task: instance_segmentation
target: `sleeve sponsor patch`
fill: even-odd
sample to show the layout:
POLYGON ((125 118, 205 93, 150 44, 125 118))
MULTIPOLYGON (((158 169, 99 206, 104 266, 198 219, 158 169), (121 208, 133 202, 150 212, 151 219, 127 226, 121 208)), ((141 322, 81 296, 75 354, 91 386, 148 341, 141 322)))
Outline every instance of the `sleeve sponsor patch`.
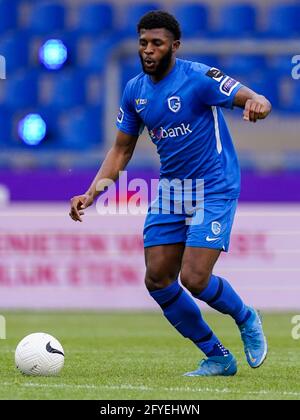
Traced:
POLYGON ((235 79, 228 77, 226 77, 223 81, 220 86, 220 91, 224 94, 228 96, 230 96, 230 95, 234 89, 239 83, 235 79))
POLYGON ((120 108, 119 111, 117 118, 117 122, 121 124, 123 121, 124 116, 124 112, 122 108, 120 108))
POLYGON ((214 67, 211 67, 206 73, 207 76, 210 77, 218 82, 220 82, 224 76, 224 73, 220 70, 214 67))

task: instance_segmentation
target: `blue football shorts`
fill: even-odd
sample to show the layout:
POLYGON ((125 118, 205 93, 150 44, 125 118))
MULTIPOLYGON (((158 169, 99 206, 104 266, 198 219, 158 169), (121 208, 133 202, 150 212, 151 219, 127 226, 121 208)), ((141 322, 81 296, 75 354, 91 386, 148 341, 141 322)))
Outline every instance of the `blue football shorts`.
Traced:
POLYGON ((144 234, 144 248, 148 247, 168 244, 185 243, 185 246, 218 249, 227 252, 229 247, 231 231, 237 206, 238 199, 205 199, 204 205, 199 207, 191 217, 184 213, 180 214, 173 213, 169 214, 156 214, 149 209, 145 222, 143 236, 144 234))

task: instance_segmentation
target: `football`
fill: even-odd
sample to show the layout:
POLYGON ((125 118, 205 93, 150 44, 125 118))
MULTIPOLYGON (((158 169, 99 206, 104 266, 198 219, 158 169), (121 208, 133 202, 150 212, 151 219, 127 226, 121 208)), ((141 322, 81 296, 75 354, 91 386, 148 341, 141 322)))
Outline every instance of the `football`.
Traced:
POLYGON ((55 376, 60 372, 64 364, 64 351, 62 346, 59 341, 49 334, 43 333, 33 333, 22 339, 18 345, 15 352, 15 360, 16 368, 25 375, 38 376, 55 376))

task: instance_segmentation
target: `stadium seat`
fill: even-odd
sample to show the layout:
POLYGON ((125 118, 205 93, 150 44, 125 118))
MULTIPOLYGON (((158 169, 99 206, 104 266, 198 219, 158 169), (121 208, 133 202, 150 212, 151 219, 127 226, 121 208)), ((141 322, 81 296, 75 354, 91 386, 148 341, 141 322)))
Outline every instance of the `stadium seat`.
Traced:
POLYGON ((270 75, 266 70, 261 72, 245 74, 235 74, 234 77, 244 85, 249 88, 253 90, 259 94, 266 96, 272 104, 273 109, 274 108, 278 107, 279 98, 278 81, 276 75, 270 75))
POLYGON ((121 91, 123 91, 128 81, 142 72, 142 68, 141 63, 138 57, 133 56, 126 59, 122 60, 121 75, 121 91))
MULTIPOLYGON (((74 32, 59 31, 51 33, 51 39, 56 39, 61 40, 67 49, 68 55, 67 60, 64 66, 65 67, 68 65, 76 65, 78 61, 78 57, 77 50, 79 35, 74 32)), ((29 45, 31 50, 30 53, 31 60, 35 65, 41 61, 38 56, 38 52, 42 45, 50 39, 50 36, 42 35, 44 36, 33 37, 29 45)))
POLYGON ((224 37, 242 37, 251 36, 255 35, 256 27, 256 9, 253 5, 249 4, 232 4, 221 7, 219 11, 219 22, 217 30, 217 35, 224 37))
POLYGON ((59 135, 61 146, 73 149, 86 149, 92 146, 100 146, 100 144, 103 139, 103 134, 101 130, 101 122, 102 114, 101 107, 79 107, 62 114, 59 123, 60 131, 59 135))
POLYGON ((134 3, 129 6, 124 6, 124 16, 122 21, 121 28, 127 36, 132 36, 136 35, 137 29, 136 29, 138 22, 143 15, 150 11, 160 9, 159 4, 155 3, 138 3, 136 4, 134 3))
POLYGON ((189 3, 191 4, 182 5, 174 7, 173 10, 175 16, 180 23, 183 37, 194 37, 202 35, 208 30, 208 9, 205 5, 197 4, 189 3))
POLYGON ((37 3, 32 6, 30 21, 30 25, 29 29, 36 35, 41 35, 50 34, 55 31, 63 30, 65 25, 65 8, 61 4, 49 3, 37 3))
POLYGON ((4 33, 4 32, 14 28, 17 27, 17 9, 18 1, 16 0, 0 0, 0 34, 4 33))
POLYGON ((273 55, 269 57, 267 57, 267 63, 269 71, 273 74, 275 73, 278 77, 283 76, 285 76, 290 77, 293 64, 291 64, 291 55, 273 55))
POLYGON ((73 72, 66 70, 59 73, 49 75, 46 80, 42 79, 40 85, 40 93, 45 89, 47 93, 41 101, 43 106, 51 106, 56 107, 61 110, 68 109, 73 107, 78 106, 83 104, 85 100, 85 82, 82 76, 81 72, 73 72), (46 83, 49 83, 48 87, 46 87, 46 83))
POLYGON ((300 6, 295 4, 291 4, 289 5, 276 5, 270 8, 268 15, 267 24, 266 35, 273 37, 285 37, 300 36, 300 6))
POLYGON ((36 71, 23 70, 18 72, 13 76, 8 77, 5 83, 5 105, 13 109, 17 109, 29 107, 34 106, 37 102, 37 91, 38 93, 37 84, 38 77, 36 71))
MULTIPOLYGON (((299 80, 294 80, 290 78, 282 78, 280 82, 280 84, 284 83, 287 91, 285 95, 281 95, 286 97, 284 98, 286 99, 281 98, 280 105, 280 110, 282 111, 286 111, 291 114, 298 113, 300 113, 300 85, 299 80)), ((283 89, 280 90, 283 91, 283 89)))
POLYGON ((265 70, 265 55, 250 55, 227 55, 220 58, 221 65, 220 66, 223 71, 227 74, 233 77, 237 75, 246 75, 250 74, 263 73, 265 70))
POLYGON ((0 39, 0 54, 5 57, 6 63, 6 72, 10 75, 14 72, 20 69, 25 67, 28 63, 28 38, 21 33, 13 32, 6 35, 0 39))
POLYGON ((113 29, 113 9, 111 4, 107 3, 97 3, 91 4, 84 5, 78 9, 78 17, 77 24, 75 29, 83 35, 88 35, 95 36, 102 35, 109 32, 113 29))
POLYGON ((179 53, 177 58, 181 58, 185 60, 199 62, 197 63, 202 63, 206 65, 211 67, 215 67, 219 68, 220 67, 219 60, 218 56, 214 54, 183 54, 179 53))
POLYGON ((7 109, 2 106, 0 106, 0 125, 1 129, 0 140, 0 149, 1 149, 3 145, 8 146, 10 144, 11 138, 11 134, 12 114, 7 109))
POLYGON ((119 32, 114 32, 108 36, 103 39, 98 39, 91 41, 88 48, 88 52, 83 62, 80 63, 82 67, 86 68, 93 72, 96 71, 100 73, 105 70, 110 55, 114 48, 118 46, 123 37, 123 34, 119 32))

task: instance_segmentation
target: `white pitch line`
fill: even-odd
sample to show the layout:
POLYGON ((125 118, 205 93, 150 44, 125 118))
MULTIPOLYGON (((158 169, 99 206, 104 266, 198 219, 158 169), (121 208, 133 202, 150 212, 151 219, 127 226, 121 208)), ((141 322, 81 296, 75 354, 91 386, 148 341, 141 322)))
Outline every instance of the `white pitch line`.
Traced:
MULTIPOLYGON (((59 384, 37 384, 30 382, 22 384, 18 384, 19 387, 30 388, 40 388, 83 389, 96 389, 119 390, 127 390, 148 391, 146 392, 155 391, 178 392, 192 392, 196 393, 205 392, 221 394, 259 395, 267 395, 290 396, 300 397, 300 392, 273 391, 269 390, 247 391, 231 390, 227 388, 222 389, 216 388, 192 388, 188 387, 184 388, 176 387, 159 387, 135 386, 130 384, 116 385, 95 385, 87 384, 83 385, 59 384)), ((16 382, 2 382, 0 386, 9 386, 16 385, 16 382)))

